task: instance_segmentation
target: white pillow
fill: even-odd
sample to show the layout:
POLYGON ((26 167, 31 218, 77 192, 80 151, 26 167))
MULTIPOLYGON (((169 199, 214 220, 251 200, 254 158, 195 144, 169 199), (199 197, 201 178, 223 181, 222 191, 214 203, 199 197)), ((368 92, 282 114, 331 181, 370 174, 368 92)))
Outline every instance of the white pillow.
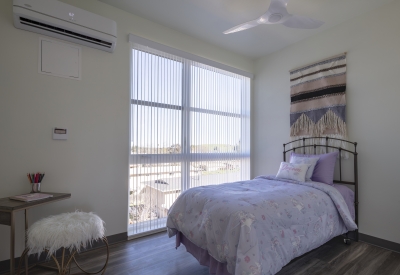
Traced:
POLYGON ((296 164, 284 162, 281 162, 281 164, 278 172, 276 176, 276 178, 288 179, 303 182, 305 181, 305 176, 310 165, 306 164, 296 164))
POLYGON ((292 156, 290 160, 290 163, 297 164, 305 164, 310 165, 305 176, 305 180, 307 181, 311 181, 311 178, 313 174, 317 161, 318 163, 319 157, 304 157, 292 156))

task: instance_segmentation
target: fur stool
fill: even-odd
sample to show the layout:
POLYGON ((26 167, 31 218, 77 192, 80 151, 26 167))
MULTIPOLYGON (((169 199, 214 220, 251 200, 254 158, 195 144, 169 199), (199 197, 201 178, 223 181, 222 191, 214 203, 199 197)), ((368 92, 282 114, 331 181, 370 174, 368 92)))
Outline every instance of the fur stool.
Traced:
POLYGON ((105 271, 107 266, 109 255, 108 243, 104 233, 104 222, 100 217, 92 213, 78 212, 72 212, 48 217, 38 221, 31 226, 27 232, 27 247, 21 256, 19 263, 18 274, 20 274, 21 262, 26 255, 35 254, 47 253, 47 258, 52 257, 57 265, 56 269, 60 275, 69 274, 72 261, 74 261, 78 268, 82 271, 88 274, 96 274, 101 272, 102 275, 105 271), (107 256, 106 261, 103 267, 100 271, 94 273, 83 270, 76 260, 75 256, 81 250, 91 246, 93 241, 102 240, 106 246, 107 250, 107 256), (62 248, 62 252, 61 265, 55 256, 56 251, 62 248), (65 249, 69 250, 69 256, 65 255, 65 249))

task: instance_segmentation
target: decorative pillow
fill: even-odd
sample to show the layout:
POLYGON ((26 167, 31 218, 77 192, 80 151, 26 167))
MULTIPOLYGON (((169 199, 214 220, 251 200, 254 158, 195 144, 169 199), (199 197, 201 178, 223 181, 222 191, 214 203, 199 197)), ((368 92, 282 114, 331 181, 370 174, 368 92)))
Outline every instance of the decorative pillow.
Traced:
POLYGON ((296 164, 284 162, 281 162, 281 164, 278 172, 276 176, 276 178, 288 179, 303 182, 305 181, 305 176, 310 165, 306 164, 296 164))
POLYGON ((310 165, 305 176, 305 180, 308 181, 310 181, 314 171, 316 165, 318 160, 319 160, 319 157, 304 157, 292 156, 290 160, 290 163, 299 164, 305 164, 310 165))
POLYGON ((333 185, 334 170, 336 162, 339 152, 334 152, 325 154, 317 155, 313 155, 297 154, 292 152, 291 154, 291 158, 294 157, 308 157, 310 158, 319 157, 319 159, 316 164, 311 180, 313 181, 325 183, 329 185, 333 185))

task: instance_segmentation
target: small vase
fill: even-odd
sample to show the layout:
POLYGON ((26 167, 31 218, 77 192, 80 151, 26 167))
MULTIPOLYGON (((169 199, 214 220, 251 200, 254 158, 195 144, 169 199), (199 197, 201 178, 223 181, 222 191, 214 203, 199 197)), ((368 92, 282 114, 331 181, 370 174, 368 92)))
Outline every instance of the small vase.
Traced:
POLYGON ((31 184, 32 188, 31 194, 32 193, 40 193, 41 191, 41 184, 40 182, 38 183, 33 183, 31 184))

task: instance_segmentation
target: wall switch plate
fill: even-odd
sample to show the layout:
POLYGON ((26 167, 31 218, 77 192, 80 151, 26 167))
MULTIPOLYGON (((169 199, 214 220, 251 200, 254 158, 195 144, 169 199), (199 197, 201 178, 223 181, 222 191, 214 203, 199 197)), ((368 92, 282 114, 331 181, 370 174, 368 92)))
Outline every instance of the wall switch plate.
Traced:
POLYGON ((67 140, 67 129, 61 128, 53 128, 53 139, 56 140, 67 140))

